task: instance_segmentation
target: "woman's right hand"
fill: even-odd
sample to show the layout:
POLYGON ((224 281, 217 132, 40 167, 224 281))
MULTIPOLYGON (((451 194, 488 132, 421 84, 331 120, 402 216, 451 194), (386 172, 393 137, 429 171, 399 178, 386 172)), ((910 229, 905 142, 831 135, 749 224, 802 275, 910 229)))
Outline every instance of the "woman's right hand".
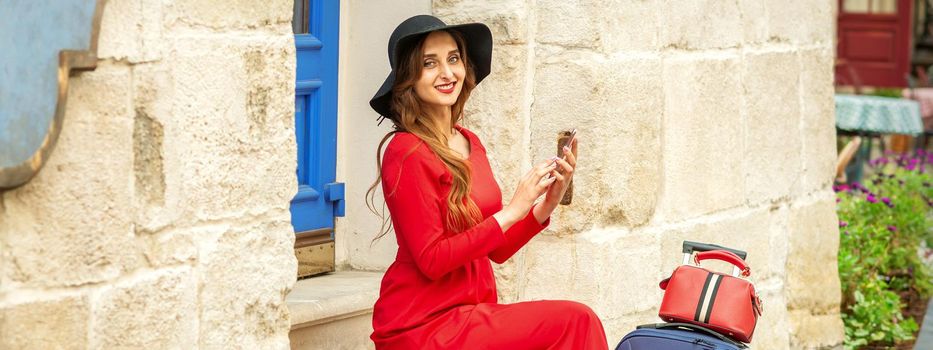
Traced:
POLYGON ((557 165, 554 159, 549 159, 538 164, 534 167, 521 178, 518 184, 511 200, 502 210, 494 215, 494 216, 501 226, 503 231, 507 230, 511 225, 525 217, 531 209, 537 199, 546 193, 549 187, 556 179, 556 177, 545 178, 545 176, 555 169, 557 165))

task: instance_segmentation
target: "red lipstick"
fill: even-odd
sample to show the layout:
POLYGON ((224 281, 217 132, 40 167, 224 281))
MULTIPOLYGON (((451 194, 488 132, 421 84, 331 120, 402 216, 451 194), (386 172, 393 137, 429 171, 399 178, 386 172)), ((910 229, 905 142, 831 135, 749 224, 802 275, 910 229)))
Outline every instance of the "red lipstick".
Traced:
POLYGON ((446 85, 435 86, 436 89, 442 93, 446 94, 450 94, 453 93, 456 85, 456 81, 451 83, 445 84, 446 85), (450 87, 446 89, 440 87, 442 86, 446 86, 449 85, 450 87))

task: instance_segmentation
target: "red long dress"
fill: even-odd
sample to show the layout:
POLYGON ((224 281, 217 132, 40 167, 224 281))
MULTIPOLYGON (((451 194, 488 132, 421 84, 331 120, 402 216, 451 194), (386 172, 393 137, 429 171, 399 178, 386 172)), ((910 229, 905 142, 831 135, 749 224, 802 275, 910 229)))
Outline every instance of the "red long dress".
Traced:
POLYGON ((550 222, 539 224, 531 212, 504 233, 492 215, 502 209, 500 189, 491 172, 485 150, 474 133, 457 126, 469 141, 471 150, 468 160, 472 170, 472 190, 470 195, 482 212, 484 220, 470 229, 457 233, 446 231, 443 219, 446 208, 446 196, 452 183, 452 177, 438 157, 413 134, 397 133, 386 148, 382 168, 382 184, 399 246, 395 262, 387 269, 382 282, 380 296, 374 307, 372 339, 378 349, 608 349, 606 338, 601 322, 591 309, 582 304, 569 301, 536 301, 499 305, 491 260, 502 264, 550 222))

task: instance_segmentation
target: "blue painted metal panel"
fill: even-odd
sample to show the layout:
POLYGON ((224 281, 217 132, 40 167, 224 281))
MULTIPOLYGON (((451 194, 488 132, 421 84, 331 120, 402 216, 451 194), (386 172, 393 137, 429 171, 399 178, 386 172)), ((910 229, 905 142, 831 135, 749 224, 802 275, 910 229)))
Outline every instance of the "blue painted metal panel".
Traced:
POLYGON ((343 186, 335 183, 336 167, 338 42, 339 34, 339 0, 312 0, 308 9, 310 22, 308 34, 295 35, 297 63, 295 107, 296 131, 296 140, 298 144, 298 167, 296 173, 299 185, 298 191, 291 204, 292 224, 297 232, 333 227, 333 216, 342 216, 344 209, 343 186))
POLYGON ((97 0, 44 0, 38 1, 0 0, 0 81, 0 168, 12 167, 27 161, 42 146, 55 113, 58 89, 59 52, 64 49, 85 51, 91 49, 92 24, 97 0))

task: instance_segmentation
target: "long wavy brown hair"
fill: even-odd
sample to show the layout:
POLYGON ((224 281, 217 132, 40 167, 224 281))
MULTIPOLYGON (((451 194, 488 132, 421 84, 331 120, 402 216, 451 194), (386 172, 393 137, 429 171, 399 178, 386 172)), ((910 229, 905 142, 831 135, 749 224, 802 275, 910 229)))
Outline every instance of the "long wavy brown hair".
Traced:
MULTIPOLYGON (((426 145, 444 164, 451 174, 453 179, 451 189, 447 196, 447 212, 445 218, 445 227, 453 232, 459 232, 475 225, 481 220, 482 216, 478 207, 469 196, 471 188, 471 171, 469 163, 448 147, 449 130, 443 130, 433 123, 424 112, 423 103, 418 97, 414 89, 415 83, 420 79, 423 67, 423 45, 428 34, 424 34, 407 47, 400 48, 400 57, 395 84, 392 90, 391 107, 396 117, 392 119, 395 129, 384 136, 377 149, 376 156, 378 176, 366 193, 367 208, 382 219, 382 225, 379 234, 373 239, 373 243, 392 229, 390 218, 385 215, 385 202, 378 213, 375 204, 375 195, 382 178, 382 162, 381 155, 383 147, 393 134, 400 132, 408 132, 418 137, 422 141, 406 153, 403 159, 408 157, 422 144, 426 145)), ((468 57, 466 43, 462 35, 456 31, 445 31, 451 35, 456 43, 466 72, 460 94, 457 100, 451 107, 451 125, 456 125, 462 118, 464 106, 476 84, 474 70, 468 57)), ((400 173, 387 196, 394 196, 401 174, 400 173)))

